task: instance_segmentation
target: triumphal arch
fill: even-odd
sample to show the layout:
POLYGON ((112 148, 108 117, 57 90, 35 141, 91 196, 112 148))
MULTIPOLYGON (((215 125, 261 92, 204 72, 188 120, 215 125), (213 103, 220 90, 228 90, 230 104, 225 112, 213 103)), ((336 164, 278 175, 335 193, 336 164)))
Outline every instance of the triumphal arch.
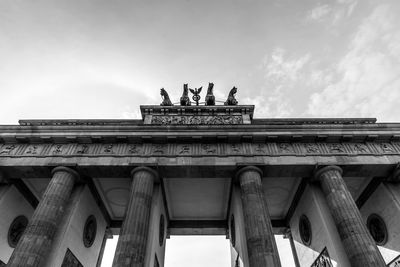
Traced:
POLYGON ((187 84, 178 104, 173 105, 165 90, 161 91, 163 98, 161 105, 144 105, 140 107, 142 118, 129 120, 21 120, 18 125, 0 125, 0 265, 53 267, 62 266, 99 266, 103 254, 105 241, 114 234, 120 235, 112 266, 164 266, 165 240, 171 235, 224 235, 231 240, 232 266, 250 267, 281 266, 273 234, 284 234, 290 241, 296 266, 372 266, 397 266, 400 246, 400 123, 378 123, 372 118, 277 119, 253 117, 254 105, 238 105, 233 88, 225 104, 216 105, 211 84, 203 105, 200 101, 200 89, 192 89, 194 103, 189 100, 187 84))

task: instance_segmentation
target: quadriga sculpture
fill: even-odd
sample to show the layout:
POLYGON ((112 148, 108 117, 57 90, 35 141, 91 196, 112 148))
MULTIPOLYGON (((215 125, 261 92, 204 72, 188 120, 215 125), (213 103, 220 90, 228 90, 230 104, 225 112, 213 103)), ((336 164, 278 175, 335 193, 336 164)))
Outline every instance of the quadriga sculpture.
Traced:
POLYGON ((205 104, 209 106, 215 105, 215 96, 213 94, 213 89, 214 85, 213 83, 209 83, 208 89, 207 90, 207 94, 205 98, 205 104))
POLYGON ((160 90, 160 94, 162 98, 163 101, 162 102, 160 105, 163 106, 173 106, 173 105, 170 99, 168 94, 164 88, 161 88, 160 90))
POLYGON ((230 91, 227 99, 225 103, 224 101, 224 105, 237 105, 238 103, 238 102, 235 97, 235 95, 237 92, 237 88, 235 87, 233 87, 230 91))
POLYGON ((190 97, 189 99, 188 92, 188 84, 184 84, 183 89, 183 93, 180 99, 180 105, 183 106, 190 106, 191 104, 190 97))

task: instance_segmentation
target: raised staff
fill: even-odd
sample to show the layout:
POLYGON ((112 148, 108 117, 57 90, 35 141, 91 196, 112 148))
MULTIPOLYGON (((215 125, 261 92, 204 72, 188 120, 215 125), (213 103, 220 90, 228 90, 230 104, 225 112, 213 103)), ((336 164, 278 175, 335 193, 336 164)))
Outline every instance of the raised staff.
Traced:
POLYGON ((193 94, 192 99, 195 101, 197 106, 199 105, 199 101, 201 98, 201 96, 199 95, 202 89, 202 87, 198 88, 192 89, 189 88, 190 92, 193 94))

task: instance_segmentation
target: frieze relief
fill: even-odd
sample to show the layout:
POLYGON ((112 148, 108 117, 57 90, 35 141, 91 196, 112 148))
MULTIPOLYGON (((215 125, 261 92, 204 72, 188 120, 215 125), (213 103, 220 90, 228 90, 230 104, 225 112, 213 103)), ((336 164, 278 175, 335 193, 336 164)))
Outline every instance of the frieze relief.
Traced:
POLYGON ((216 115, 212 116, 200 115, 179 115, 170 116, 158 115, 153 115, 151 119, 151 124, 168 125, 226 125, 239 124, 243 124, 243 119, 241 115, 216 115))
POLYGON ((116 157, 133 156, 173 157, 196 156, 314 156, 347 155, 347 156, 370 155, 400 155, 400 142, 382 143, 288 143, 290 142, 280 143, 270 142, 268 143, 189 143, 185 144, 179 143, 160 144, 148 143, 126 144, 128 143, 103 144, 99 143, 91 144, 73 144, 75 143, 64 144, 0 144, 0 157, 28 157, 47 156, 51 157, 66 156, 112 156, 116 157))

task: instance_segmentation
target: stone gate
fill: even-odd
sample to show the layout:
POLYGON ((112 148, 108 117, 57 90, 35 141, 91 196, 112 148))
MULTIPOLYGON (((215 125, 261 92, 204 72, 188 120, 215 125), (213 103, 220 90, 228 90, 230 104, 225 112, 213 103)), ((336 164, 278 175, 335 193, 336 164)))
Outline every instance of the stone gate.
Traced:
POLYGON ((0 261, 8 266, 99 266, 107 239, 114 234, 120 234, 113 266, 164 266, 165 239, 172 235, 224 235, 231 240, 232 266, 281 266, 273 234, 285 234, 290 241, 296 266, 321 266, 325 262, 334 266, 385 266, 400 254, 400 167, 400 123, 378 123, 372 118, 322 119, 253 119, 254 105, 199 106, 141 106, 142 120, 21 120, 18 125, 0 125, 0 261))

